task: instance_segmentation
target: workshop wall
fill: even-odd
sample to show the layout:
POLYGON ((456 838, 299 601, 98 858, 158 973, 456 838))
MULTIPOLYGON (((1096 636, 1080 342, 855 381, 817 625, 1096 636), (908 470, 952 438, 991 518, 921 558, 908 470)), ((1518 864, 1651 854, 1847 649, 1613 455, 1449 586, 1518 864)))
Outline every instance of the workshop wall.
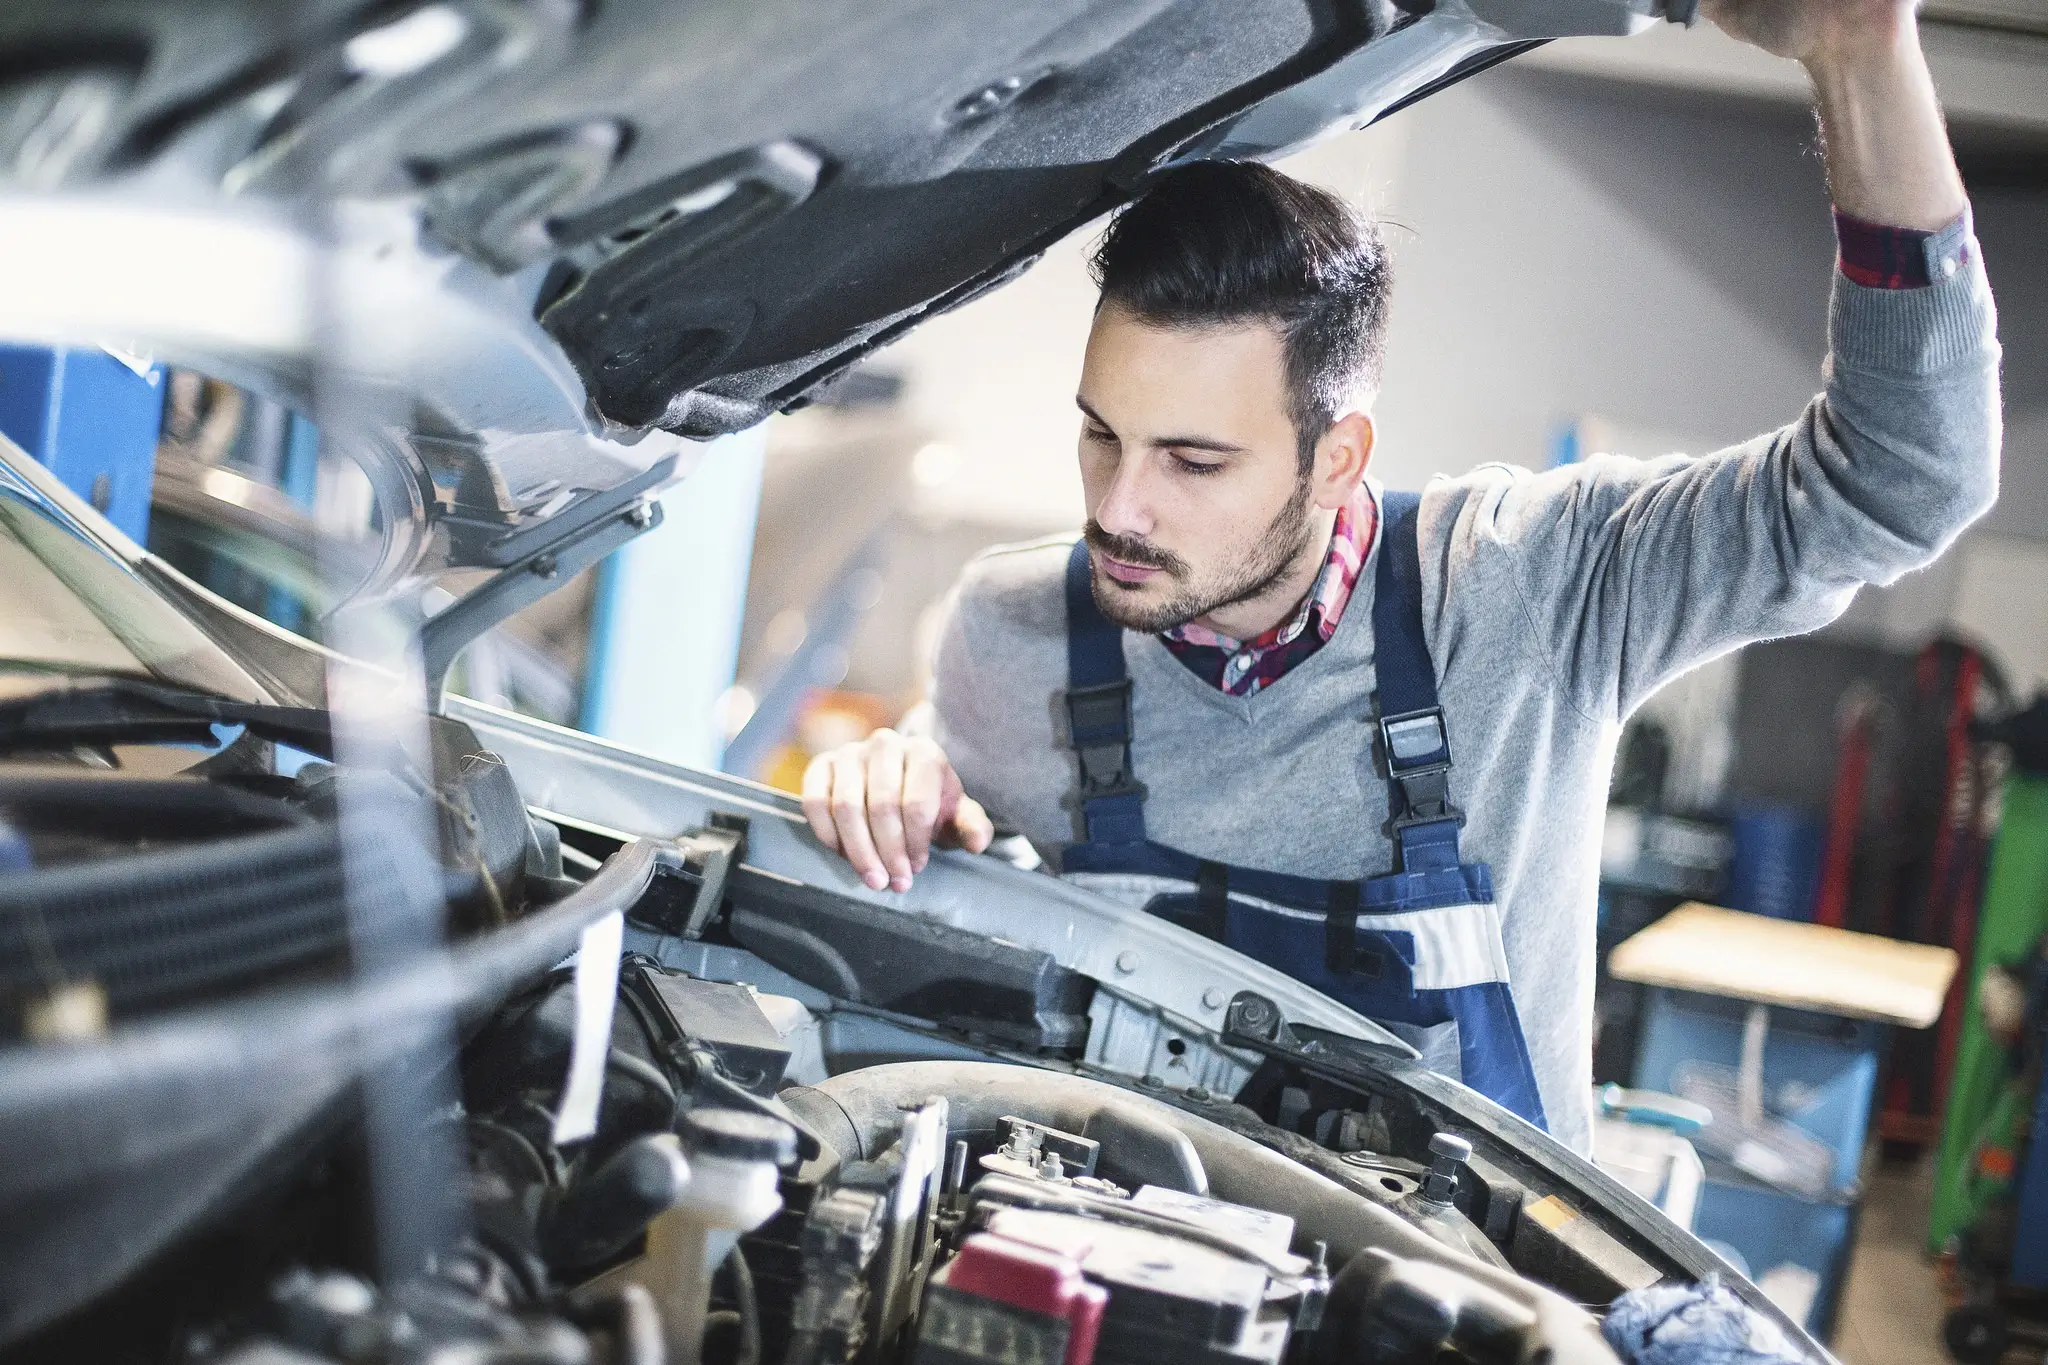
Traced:
MULTIPOLYGON (((1388 437, 1381 477, 1403 484, 1493 460, 1541 465, 1558 430, 1587 412, 1712 449, 1788 421, 1819 386, 1832 241, 1810 121, 1786 112, 1669 96, 1598 81, 1519 73, 1510 67, 1410 110, 1412 154, 1395 194, 1393 216, 1410 230, 1400 235, 1393 335, 1380 415, 1388 437)), ((1342 189, 1350 173, 1331 165, 1319 178, 1342 189)))

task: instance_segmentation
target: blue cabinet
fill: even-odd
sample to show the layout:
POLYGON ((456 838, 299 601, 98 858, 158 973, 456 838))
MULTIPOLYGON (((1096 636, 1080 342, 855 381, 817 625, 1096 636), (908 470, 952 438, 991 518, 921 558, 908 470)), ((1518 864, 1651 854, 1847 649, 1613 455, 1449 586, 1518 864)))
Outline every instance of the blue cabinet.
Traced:
MULTIPOLYGON (((1768 1172, 1770 1153, 1700 1141, 1708 1169, 1695 1226, 1700 1237, 1735 1250, 1756 1281, 1789 1309, 1806 1302, 1805 1326, 1823 1339, 1831 1328, 1845 1276, 1855 1220, 1860 1165, 1868 1134, 1885 1026, 1877 1023, 1773 1007, 1763 1045, 1762 1094, 1766 1110, 1832 1154, 1832 1178, 1823 1189, 1787 1190, 1757 1176, 1768 1172)), ((1639 1046, 1634 1085, 1685 1096, 1701 1076, 1732 1081, 1740 1065, 1748 1006, 1741 1001, 1665 989, 1652 990, 1639 1046)))
POLYGON ((0 345, 0 430, 138 544, 145 543, 164 399, 164 372, 160 367, 120 358, 104 350, 0 345))

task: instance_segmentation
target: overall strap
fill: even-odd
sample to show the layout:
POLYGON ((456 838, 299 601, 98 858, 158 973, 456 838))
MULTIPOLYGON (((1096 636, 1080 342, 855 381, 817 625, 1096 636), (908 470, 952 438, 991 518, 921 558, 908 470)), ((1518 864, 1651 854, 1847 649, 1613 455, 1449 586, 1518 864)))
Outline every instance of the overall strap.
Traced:
POLYGON ((1375 660, 1382 746, 1389 772, 1391 819, 1387 830, 1396 847, 1399 871, 1409 873, 1459 866, 1458 831, 1465 817, 1449 800, 1450 747, 1424 631, 1418 533, 1419 493, 1386 491, 1381 498, 1382 521, 1373 613, 1375 660))
POLYGON ((1093 598, 1090 558, 1085 541, 1076 541, 1066 569, 1065 594, 1067 612, 1068 686, 1065 698, 1071 741, 1079 759, 1080 785, 1078 794, 1086 842, 1093 844, 1143 844, 1146 839, 1143 803, 1145 790, 1132 773, 1132 685, 1125 666, 1121 629, 1102 615, 1093 598))

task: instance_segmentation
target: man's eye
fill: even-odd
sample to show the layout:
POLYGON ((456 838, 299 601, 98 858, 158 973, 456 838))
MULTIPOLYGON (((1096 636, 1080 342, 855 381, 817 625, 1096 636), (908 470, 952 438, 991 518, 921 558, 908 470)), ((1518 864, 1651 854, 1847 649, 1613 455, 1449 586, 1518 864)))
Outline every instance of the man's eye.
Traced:
POLYGON ((1217 473, 1222 467, 1221 462, 1204 462, 1192 460, 1174 453, 1171 458, 1178 469, 1190 475, 1202 476, 1217 473))
POLYGON ((1096 443, 1110 443, 1115 439, 1112 433, 1105 429, 1093 426, 1086 426, 1084 430, 1084 436, 1088 441, 1096 443))

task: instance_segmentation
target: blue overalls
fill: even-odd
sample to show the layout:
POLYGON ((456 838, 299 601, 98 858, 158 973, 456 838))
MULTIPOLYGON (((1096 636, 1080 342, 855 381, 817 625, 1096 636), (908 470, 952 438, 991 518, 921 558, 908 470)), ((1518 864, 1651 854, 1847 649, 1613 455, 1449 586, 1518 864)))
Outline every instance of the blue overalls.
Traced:
POLYGON ((1460 860, 1459 831, 1465 817, 1448 799, 1451 753, 1422 623, 1416 493, 1384 493, 1373 619, 1381 746, 1387 763, 1397 870, 1355 881, 1323 881, 1206 860, 1146 838, 1143 788, 1131 765, 1132 689, 1123 654, 1122 631, 1095 606, 1086 542, 1076 544, 1066 574, 1069 672, 1066 706, 1080 773, 1079 803, 1085 839, 1064 851, 1063 873, 1124 874, 1116 880, 1155 888, 1144 907, 1299 979, 1369 1018, 1396 1025, 1407 1036, 1454 1027, 1462 1082, 1537 1126, 1545 1126, 1543 1110, 1511 990, 1489 866, 1460 860))

